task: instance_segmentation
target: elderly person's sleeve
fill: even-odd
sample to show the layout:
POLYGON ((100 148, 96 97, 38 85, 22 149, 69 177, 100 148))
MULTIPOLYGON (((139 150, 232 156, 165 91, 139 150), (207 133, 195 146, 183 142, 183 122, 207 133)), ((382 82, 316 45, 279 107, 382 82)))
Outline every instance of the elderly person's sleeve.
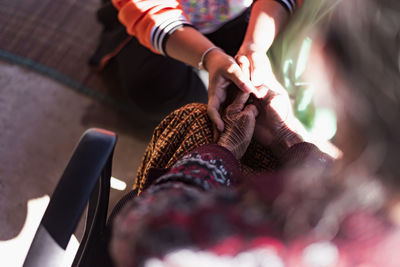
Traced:
POLYGON ((162 169, 154 168, 150 169, 146 182, 144 186, 145 189, 151 185, 161 184, 168 182, 181 182, 198 187, 203 190, 209 190, 216 187, 225 186, 230 186, 239 183, 240 176, 239 163, 238 161, 230 151, 223 147, 216 144, 207 144, 199 147, 193 150, 180 159, 170 169, 162 169))
POLYGON ((187 16, 184 12, 181 3, 176 0, 112 0, 113 4, 119 11, 118 17, 121 23, 125 26, 128 33, 136 37, 141 44, 158 54, 165 54, 164 50, 166 41, 173 32, 183 26, 191 26, 187 16))

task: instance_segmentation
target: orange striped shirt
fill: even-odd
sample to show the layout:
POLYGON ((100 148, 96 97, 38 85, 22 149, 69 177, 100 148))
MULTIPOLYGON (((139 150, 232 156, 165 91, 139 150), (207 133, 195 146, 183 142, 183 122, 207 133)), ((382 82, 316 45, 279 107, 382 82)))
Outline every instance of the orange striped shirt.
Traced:
MULTIPOLYGON (((191 26, 192 24, 180 0, 112 0, 113 4, 119 11, 118 17, 120 21, 126 28, 128 34, 135 36, 141 44, 158 54, 165 54, 164 49, 164 43, 169 35, 177 29, 183 26, 191 26)), ((302 0, 270 0, 273 1, 277 1, 283 5, 291 14, 294 11, 296 7, 302 4, 302 0)), ((208 0, 208 2, 212 2, 212 0, 208 0)))

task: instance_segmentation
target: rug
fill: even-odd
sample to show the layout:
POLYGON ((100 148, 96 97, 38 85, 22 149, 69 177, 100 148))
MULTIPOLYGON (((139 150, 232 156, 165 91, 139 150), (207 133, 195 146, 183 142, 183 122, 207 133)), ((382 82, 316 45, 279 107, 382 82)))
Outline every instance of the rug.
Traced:
POLYGON ((111 82, 88 66, 88 60, 95 49, 101 32, 101 27, 96 20, 96 12, 102 0, 87 0, 83 1, 77 0, 0 0, 0 59, 25 66, 50 77, 82 93, 125 111, 129 111, 129 103, 125 99, 118 83, 111 82))

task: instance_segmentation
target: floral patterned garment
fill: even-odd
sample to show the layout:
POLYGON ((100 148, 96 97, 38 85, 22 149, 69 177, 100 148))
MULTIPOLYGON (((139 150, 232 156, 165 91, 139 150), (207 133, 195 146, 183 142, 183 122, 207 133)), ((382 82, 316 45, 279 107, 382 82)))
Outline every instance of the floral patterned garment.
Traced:
POLYGON ((228 21, 236 17, 248 7, 252 4, 252 0, 182 0, 181 3, 185 12, 188 16, 192 24, 201 32, 206 34, 210 33, 219 28, 223 24, 228 21))

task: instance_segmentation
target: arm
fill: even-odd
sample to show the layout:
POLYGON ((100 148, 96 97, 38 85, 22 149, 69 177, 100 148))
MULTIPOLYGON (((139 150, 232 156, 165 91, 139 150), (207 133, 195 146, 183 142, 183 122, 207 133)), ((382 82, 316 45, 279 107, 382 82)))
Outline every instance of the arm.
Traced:
MULTIPOLYGON (((182 27, 174 32, 169 38, 166 44, 166 51, 169 56, 197 68, 199 63, 201 60, 204 53, 209 49, 215 46, 214 44, 203 35, 195 29, 190 27, 182 27)), ((243 74, 234 59, 225 53, 220 49, 215 49, 208 52, 205 56, 203 61, 205 69, 209 71, 210 77, 210 87, 214 87, 213 79, 222 78, 227 81, 231 81, 237 85, 242 91, 250 93, 254 91, 255 89, 250 82, 243 74)))
POLYGON ((274 75, 268 58, 266 54, 279 32, 283 29, 297 5, 301 5, 301 1, 293 1, 273 0, 259 0, 254 3, 252 10, 249 23, 244 40, 236 56, 238 62, 243 71, 257 88, 264 87, 269 89, 268 93, 261 99, 254 99, 260 113, 257 122, 255 132, 255 137, 263 146, 271 148, 278 157, 282 155, 292 146, 303 141, 302 135, 304 134, 303 130, 300 124, 293 115, 290 100, 285 90, 276 79, 274 75))
MULTIPOLYGON (((216 125, 221 133, 224 129, 224 125, 219 112, 219 108, 226 98, 226 94, 227 86, 232 82, 240 89, 244 92, 249 93, 254 93, 257 97, 262 97, 266 91, 263 87, 256 89, 250 81, 248 77, 242 71, 240 67, 235 60, 220 49, 213 49, 204 56, 203 61, 205 69, 209 72, 208 105, 208 113, 211 119, 216 125)), ((169 56, 193 66, 197 67, 205 52, 215 45, 194 28, 184 27, 175 31, 169 38, 166 44, 166 51, 169 56)))
POLYGON ((260 51, 266 53, 272 44, 276 36, 281 30, 288 20, 289 18, 289 14, 282 5, 276 1, 270 0, 258 0, 253 5, 250 18, 245 37, 242 43, 241 49, 245 50, 260 51))
MULTIPOLYGON (((289 18, 288 10, 293 10, 294 6, 285 7, 282 3, 272 0, 257 0, 253 6, 249 23, 244 40, 236 58, 239 64, 235 64, 229 56, 219 50, 214 50, 207 54, 205 58, 205 66, 209 73, 209 91, 208 113, 211 119, 216 125, 221 133, 224 129, 224 124, 219 113, 219 108, 226 98, 226 87, 228 82, 231 81, 243 91, 248 93, 252 92, 258 97, 264 97, 268 88, 259 85, 264 84, 268 84, 272 85, 272 82, 264 82, 264 77, 277 83, 273 74, 266 53, 275 38, 289 18), (252 83, 248 82, 251 78, 252 83)), ((194 29, 185 27, 174 32, 169 39, 167 43, 167 51, 168 55, 196 67, 204 51, 213 46, 212 43, 194 29)))
POLYGON ((183 8, 178 0, 165 0, 161 1, 155 0, 112 0, 113 4, 118 10, 118 19, 125 27, 128 34, 135 36, 141 44, 148 48, 155 53, 160 54, 165 54, 165 47, 168 37, 176 30, 184 26, 190 26, 191 24, 186 14, 184 13, 183 8))
POLYGON ((178 0, 113 0, 113 4, 119 11, 119 19, 125 26, 128 33, 135 36, 141 44, 158 54, 167 54, 171 57, 194 67, 198 67, 203 58, 203 64, 205 68, 209 73, 209 106, 214 107, 209 113, 211 118, 221 132, 223 129, 223 123, 218 112, 219 107, 226 97, 226 88, 229 83, 233 82, 238 88, 247 93, 251 92, 260 95, 256 88, 252 85, 248 77, 243 74, 241 69, 234 59, 225 53, 220 49, 214 49, 205 54, 206 51, 215 45, 203 35, 192 27, 178 0))
POLYGON ((273 87, 276 80, 272 72, 272 69, 266 54, 278 33, 282 30, 289 19, 291 11, 292 13, 296 7, 296 2, 298 6, 301 1, 293 1, 293 5, 291 1, 262 0, 258 0, 254 4, 252 8, 250 19, 246 34, 241 46, 236 56, 236 58, 243 71, 248 75, 255 86, 259 86, 263 84, 273 87))

